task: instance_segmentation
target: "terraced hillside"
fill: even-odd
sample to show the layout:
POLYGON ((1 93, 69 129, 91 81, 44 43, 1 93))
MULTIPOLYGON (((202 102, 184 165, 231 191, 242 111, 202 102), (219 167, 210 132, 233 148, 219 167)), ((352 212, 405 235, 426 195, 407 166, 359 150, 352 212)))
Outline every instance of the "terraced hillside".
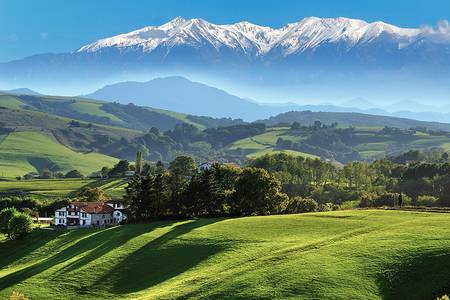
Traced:
POLYGON ((450 218, 447 214, 368 210, 370 211, 344 211, 308 214, 227 219, 202 219, 177 222, 165 221, 147 224, 129 225, 101 230, 55 231, 37 230, 23 241, 0 241, 0 298, 7 298, 14 291, 18 291, 33 299, 166 299, 200 298, 205 299, 260 299, 287 298, 322 299, 432 299, 449 291, 448 281, 450 262, 450 218))

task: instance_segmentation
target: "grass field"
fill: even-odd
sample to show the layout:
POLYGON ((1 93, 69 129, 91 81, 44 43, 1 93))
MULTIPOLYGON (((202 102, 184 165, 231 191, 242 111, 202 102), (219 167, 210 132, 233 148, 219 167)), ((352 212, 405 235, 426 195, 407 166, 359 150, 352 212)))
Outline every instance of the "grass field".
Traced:
POLYGON ((104 166, 111 166, 118 161, 116 158, 96 153, 88 153, 88 154, 76 152, 58 143, 43 133, 27 131, 25 132, 14 132, 5 137, 0 138, 0 177, 6 177, 21 176, 29 172, 36 172, 38 168, 46 163, 51 162, 57 165, 61 170, 66 172, 73 169, 77 169, 86 176, 94 171, 98 171, 104 166))
MULTIPOLYGON (((444 136, 432 136, 427 133, 421 132, 408 136, 404 136, 401 140, 397 140, 391 136, 380 134, 381 128, 373 127, 355 127, 355 131, 353 141, 353 147, 360 155, 362 159, 372 160, 382 158, 390 154, 413 149, 424 149, 438 147, 447 151, 450 150, 450 145, 449 138, 444 136)), ((278 137, 295 142, 301 142, 306 136, 291 131, 286 127, 269 127, 264 133, 236 141, 228 146, 226 150, 233 152, 240 150, 249 158, 260 156, 269 153, 281 152, 275 148, 278 137)), ((307 153, 289 150, 291 154, 309 157, 318 157, 307 153)))
POLYGON ((251 137, 242 139, 235 142, 230 145, 227 149, 228 150, 234 151, 239 149, 244 151, 247 158, 252 158, 260 156, 271 153, 279 153, 281 152, 290 154, 296 156, 302 156, 312 158, 318 158, 317 156, 310 154, 298 151, 290 150, 277 150, 275 149, 278 138, 282 138, 286 140, 290 140, 294 142, 300 142, 304 137, 293 135, 288 133, 288 127, 275 127, 273 128, 269 128, 265 133, 261 134, 251 137))
POLYGON ((107 112, 102 110, 101 107, 103 104, 103 102, 90 100, 84 100, 82 101, 77 101, 73 103, 70 104, 71 108, 76 111, 83 114, 88 114, 97 116, 102 117, 106 117, 113 121, 119 122, 123 121, 116 116, 107 112))
POLYGON ((92 187, 90 188, 98 187, 105 191, 106 195, 110 198, 119 199, 124 195, 124 189, 127 184, 127 179, 87 179, 89 178, 81 179, 67 179, 44 179, 22 180, 18 181, 13 179, 0 181, 0 193, 7 194, 14 194, 19 193, 24 194, 28 194, 32 196, 43 197, 46 199, 49 197, 56 197, 58 198, 70 196, 83 188, 92 187))
POLYGON ((17 98, 11 95, 0 94, 0 105, 1 107, 5 107, 11 109, 21 109, 24 104, 23 102, 22 102, 17 98))
POLYGON ((162 114, 169 116, 184 122, 191 125, 198 127, 201 130, 203 130, 207 128, 205 126, 198 123, 194 122, 190 120, 189 119, 187 114, 177 112, 161 109, 155 108, 151 108, 147 107, 148 110, 162 114))
POLYGON ((275 298, 318 299, 431 299, 450 290, 450 214, 368 210, 364 211, 345 211, 296 215, 239 218, 233 219, 203 219, 177 222, 165 221, 148 224, 128 225, 102 230, 55 231, 37 230, 23 241, 0 241, 0 298, 8 298, 13 291, 20 291, 32 299, 180 299, 190 298, 229 299, 271 299, 275 298))

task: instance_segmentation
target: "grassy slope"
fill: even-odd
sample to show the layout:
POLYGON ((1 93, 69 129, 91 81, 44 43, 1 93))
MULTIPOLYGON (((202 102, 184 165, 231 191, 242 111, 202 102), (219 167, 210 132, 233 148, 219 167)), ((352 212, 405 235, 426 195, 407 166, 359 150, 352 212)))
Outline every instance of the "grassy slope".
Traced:
MULTIPOLYGON (((381 158, 392 152, 405 151, 412 149, 423 149, 435 147, 439 147, 449 151, 450 149, 450 142, 449 138, 442 136, 431 136, 427 133, 419 132, 414 135, 405 137, 401 140, 397 140, 391 136, 379 134, 379 130, 383 128, 371 127, 355 127, 355 144, 354 149, 359 152, 362 158, 369 159, 381 158)), ((275 153, 280 151, 274 150, 277 139, 281 137, 286 140, 290 140, 296 142, 300 142, 305 136, 294 135, 285 127, 274 127, 268 128, 265 133, 248 138, 241 139, 230 145, 227 149, 231 151, 241 149, 245 151, 247 157, 254 157, 269 153, 275 153)), ((287 151, 294 155, 300 155, 308 157, 318 157, 313 155, 296 151, 287 151)))
POLYGON ((227 149, 231 151, 241 149, 245 151, 247 157, 250 158, 257 157, 269 153, 276 153, 280 152, 307 157, 313 158, 317 158, 317 156, 297 151, 289 150, 284 150, 280 151, 274 149, 276 145, 278 138, 282 138, 287 140, 291 140, 296 142, 300 141, 303 137, 290 135, 288 132, 288 128, 284 127, 275 127, 273 128, 269 128, 265 133, 248 138, 241 139, 231 144, 227 149))
POLYGON ((385 211, 342 211, 326 213, 229 219, 207 219, 179 222, 159 222, 150 224, 130 225, 103 230, 82 230, 66 232, 36 231, 24 241, 0 242, 0 297, 7 297, 14 291, 21 291, 33 299, 128 299, 209 298, 213 299, 236 298, 369 299, 430 299, 449 290, 450 244, 450 216, 446 214, 385 211))
POLYGON ((0 94, 0 106, 5 107, 11 109, 21 109, 24 104, 20 100, 12 95, 2 94, 0 94))
POLYGON ((76 152, 58 143, 49 137, 39 132, 15 132, 10 134, 4 139, 0 145, 0 177, 9 177, 23 175, 28 172, 37 171, 30 160, 37 159, 48 159, 58 165, 62 171, 67 171, 76 169, 88 176, 91 172, 101 169, 104 166, 111 166, 118 161, 112 157, 96 153, 85 154, 76 152))
POLYGON ((155 108, 151 108, 147 107, 148 110, 169 116, 179 120, 186 123, 197 127, 201 130, 203 130, 207 128, 201 124, 197 123, 192 121, 187 118, 188 115, 183 113, 176 112, 162 109, 155 108))
POLYGON ((104 190, 108 197, 117 199, 122 197, 124 193, 124 189, 127 184, 127 179, 108 179, 104 180, 98 179, 90 179, 86 178, 82 179, 63 179, 42 179, 24 180, 18 181, 14 179, 0 181, 0 193, 10 194, 21 193, 29 194, 33 196, 41 196, 45 198, 51 197, 55 197, 59 198, 69 196, 86 187, 98 187, 104 190))
POLYGON ((111 121, 115 121, 120 122, 121 120, 116 116, 112 114, 106 112, 101 109, 101 107, 103 103, 98 101, 92 101, 84 100, 82 101, 78 100, 74 103, 70 104, 71 108, 72 108, 76 111, 83 114, 89 114, 98 116, 102 117, 106 117, 110 119, 111 121))

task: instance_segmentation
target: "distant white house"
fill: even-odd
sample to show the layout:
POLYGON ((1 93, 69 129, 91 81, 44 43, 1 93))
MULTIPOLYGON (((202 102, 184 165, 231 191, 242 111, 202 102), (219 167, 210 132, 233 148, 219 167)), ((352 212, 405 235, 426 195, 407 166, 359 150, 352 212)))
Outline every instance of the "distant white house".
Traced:
POLYGON ((234 163, 220 163, 216 161, 212 161, 214 162, 204 162, 199 165, 199 170, 203 171, 207 170, 211 170, 214 164, 222 164, 220 165, 236 168, 240 168, 240 166, 238 164, 234 163))
POLYGON ((111 202, 74 202, 65 207, 56 210, 54 219, 55 225, 85 227, 86 226, 105 226, 118 224, 127 218, 124 209, 125 209, 122 203, 110 201, 111 202))
POLYGON ((129 170, 125 172, 125 176, 128 177, 133 177, 135 175, 135 171, 131 170, 129 170))

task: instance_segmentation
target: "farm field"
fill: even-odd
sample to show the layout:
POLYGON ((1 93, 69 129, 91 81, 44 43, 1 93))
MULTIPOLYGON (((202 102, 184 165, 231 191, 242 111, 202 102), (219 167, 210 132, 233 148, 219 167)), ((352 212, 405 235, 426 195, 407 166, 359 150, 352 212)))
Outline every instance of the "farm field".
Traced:
POLYGON ((27 194, 32 196, 53 197, 66 197, 86 187, 99 187, 104 190, 107 196, 113 198, 120 198, 124 193, 124 188, 126 185, 127 179, 108 179, 104 180, 98 179, 44 179, 22 180, 12 180, 6 180, 0 181, 0 194, 16 194, 14 193, 27 194))
POLYGON ((279 298, 324 299, 432 299, 450 291, 448 279, 450 264, 450 216, 442 213, 425 213, 398 211, 366 210, 225 219, 201 219, 181 221, 164 221, 145 224, 128 225, 102 230, 53 231, 37 230, 22 241, 0 241, 0 298, 8 298, 14 290, 34 299, 183 299, 187 298, 218 299, 266 299, 279 298))
POLYGON ((60 144, 43 133, 37 132, 26 131, 22 132, 14 132, 7 135, 0 136, 0 177, 7 177, 22 176, 29 172, 35 172, 44 165, 50 163, 56 165, 61 172, 66 172, 75 169, 79 170, 82 174, 86 175, 99 170, 104 166, 113 166, 118 160, 118 159, 105 155, 97 153, 84 153, 76 152, 60 144))
MULTIPOLYGON (((376 127, 355 127, 354 137, 352 143, 353 149, 359 153, 362 159, 369 160, 379 159, 391 154, 414 149, 427 149, 435 147, 439 147, 446 151, 450 150, 450 145, 449 138, 444 136, 434 136, 419 131, 414 135, 402 137, 402 140, 397 140, 391 136, 380 134, 382 128, 376 127)), ((289 154, 315 158, 319 157, 312 154, 291 150, 285 150, 277 149, 276 145, 278 138, 295 142, 302 142, 307 136, 290 131, 288 127, 268 127, 264 133, 236 141, 228 146, 226 150, 231 152, 240 151, 244 153, 247 158, 254 158, 269 153, 277 153, 281 151, 289 154)), ((338 128, 345 128, 341 126, 338 128)))
POLYGON ((302 156, 312 158, 318 158, 317 156, 310 154, 298 151, 288 150, 276 150, 275 148, 278 138, 281 138, 298 142, 302 140, 302 136, 289 135, 287 127, 274 127, 272 128, 268 128, 266 132, 262 134, 247 138, 242 139, 235 142, 230 145, 226 150, 231 151, 241 150, 245 152, 247 158, 252 158, 264 155, 270 153, 278 153, 282 152, 297 156, 302 156))

